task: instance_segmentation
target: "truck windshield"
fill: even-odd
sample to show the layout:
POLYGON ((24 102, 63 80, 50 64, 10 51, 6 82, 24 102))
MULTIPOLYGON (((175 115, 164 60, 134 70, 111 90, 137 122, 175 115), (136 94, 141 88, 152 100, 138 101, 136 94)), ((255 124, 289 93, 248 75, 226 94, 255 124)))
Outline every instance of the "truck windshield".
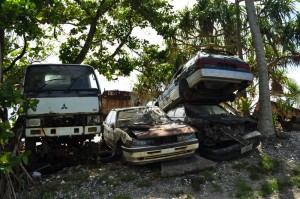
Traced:
POLYGON ((84 65, 67 65, 56 65, 32 65, 27 68, 25 77, 24 88, 24 92, 32 92, 55 91, 59 91, 64 90, 62 91, 83 90, 92 90, 99 89, 94 71, 92 67, 84 65))

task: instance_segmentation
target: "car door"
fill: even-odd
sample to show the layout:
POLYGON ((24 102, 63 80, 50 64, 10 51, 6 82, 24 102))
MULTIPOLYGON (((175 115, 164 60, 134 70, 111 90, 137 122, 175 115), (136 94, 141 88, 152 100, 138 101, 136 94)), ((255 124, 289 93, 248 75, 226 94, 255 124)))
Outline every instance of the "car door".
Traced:
POLYGON ((116 122, 116 110, 112 110, 108 115, 103 123, 104 129, 103 136, 106 143, 108 145, 113 148, 114 148, 114 130, 116 122))

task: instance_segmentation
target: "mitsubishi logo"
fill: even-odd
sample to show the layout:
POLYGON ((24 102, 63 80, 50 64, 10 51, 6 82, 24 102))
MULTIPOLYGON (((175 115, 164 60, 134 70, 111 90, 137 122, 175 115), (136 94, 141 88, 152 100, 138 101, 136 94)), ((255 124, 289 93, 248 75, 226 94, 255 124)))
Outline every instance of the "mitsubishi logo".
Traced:
POLYGON ((61 109, 68 109, 64 103, 61 109))

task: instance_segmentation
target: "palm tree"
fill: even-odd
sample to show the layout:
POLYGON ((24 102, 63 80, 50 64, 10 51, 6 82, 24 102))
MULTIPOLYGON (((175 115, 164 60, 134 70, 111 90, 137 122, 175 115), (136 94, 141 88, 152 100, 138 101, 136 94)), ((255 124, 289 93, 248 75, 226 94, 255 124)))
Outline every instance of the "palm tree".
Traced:
POLYGON ((259 116, 258 127, 261 133, 265 136, 270 136, 275 134, 270 100, 269 85, 269 78, 267 65, 265 53, 263 44, 262 37, 256 16, 256 13, 254 4, 254 0, 245 0, 246 8, 252 37, 254 45, 256 55, 256 59, 258 64, 259 90, 259 116))

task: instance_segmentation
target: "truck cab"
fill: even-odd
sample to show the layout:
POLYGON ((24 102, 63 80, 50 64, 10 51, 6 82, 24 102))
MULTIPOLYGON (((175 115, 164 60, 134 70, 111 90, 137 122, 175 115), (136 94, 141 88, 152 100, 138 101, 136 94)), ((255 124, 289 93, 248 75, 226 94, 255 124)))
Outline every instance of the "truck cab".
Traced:
POLYGON ((24 82, 24 94, 29 98, 39 100, 35 110, 29 109, 24 116, 25 130, 24 129, 25 144, 25 148, 29 150, 35 151, 37 141, 48 147, 58 146, 62 144, 72 146, 84 143, 87 140, 92 140, 95 136, 101 132, 101 123, 100 119, 101 113, 101 92, 95 71, 91 66, 87 65, 65 64, 37 64, 26 67, 24 82))

